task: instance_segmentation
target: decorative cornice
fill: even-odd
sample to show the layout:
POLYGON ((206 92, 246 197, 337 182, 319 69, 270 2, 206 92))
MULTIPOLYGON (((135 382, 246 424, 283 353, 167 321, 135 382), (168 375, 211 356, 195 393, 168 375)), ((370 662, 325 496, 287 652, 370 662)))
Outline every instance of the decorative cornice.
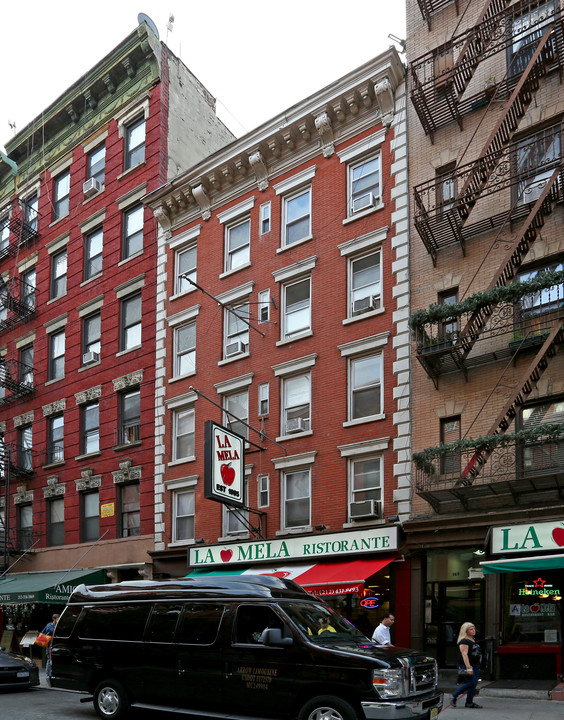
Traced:
POLYGON ((331 156, 335 151, 333 130, 331 124, 331 120, 327 112, 325 112, 315 118, 315 126, 322 142, 323 155, 327 158, 331 156))
POLYGON ((131 459, 127 459, 119 463, 120 471, 112 471, 113 479, 114 484, 121 484, 141 479, 142 475, 142 466, 138 466, 132 467, 132 463, 131 459))
POLYGON ((140 385, 143 379, 143 370, 138 370, 123 376, 117 378, 112 381, 115 391, 119 391, 129 387, 136 386, 140 385))
POLYGON ((42 406, 43 414, 45 418, 56 413, 63 412, 66 408, 66 398, 55 401, 49 404, 42 406))
POLYGON ((17 505, 29 503, 33 501, 34 494, 32 490, 28 491, 25 483, 24 483, 17 486, 17 491, 13 498, 14 504, 17 505))
POLYGON ((75 480, 75 485, 78 492, 93 490, 100 487, 102 476, 93 474, 93 468, 84 468, 81 472, 81 478, 75 480))
POLYGON ((29 411, 18 416, 14 416, 13 420, 14 426, 17 428, 29 424, 33 422, 34 416, 34 411, 29 411))
POLYGON ((63 496, 66 491, 66 485, 63 483, 59 484, 59 480, 58 476, 51 476, 47 478, 47 486, 43 488, 44 499, 51 499, 55 497, 63 496))
POLYGON ((101 397, 102 389, 101 385, 99 385, 75 394, 75 397, 77 405, 80 405, 99 398, 101 397))
POLYGON ((374 92, 376 101, 380 110, 382 121, 385 126, 390 126, 393 120, 395 109, 395 101, 393 88, 388 78, 386 78, 374 85, 374 92))
POLYGON ((256 178, 259 191, 264 191, 269 187, 268 171, 260 151, 257 151, 249 155, 249 163, 256 178))
POLYGON ((192 188, 192 194, 194 198, 200 207, 203 220, 209 220, 211 216, 211 209, 210 200, 203 185, 200 184, 192 188))

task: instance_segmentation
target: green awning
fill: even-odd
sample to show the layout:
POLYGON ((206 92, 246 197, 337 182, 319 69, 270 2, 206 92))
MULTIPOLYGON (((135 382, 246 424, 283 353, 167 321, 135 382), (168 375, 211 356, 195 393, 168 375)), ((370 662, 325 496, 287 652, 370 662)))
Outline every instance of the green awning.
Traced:
POLYGON ((485 574, 547 570, 564 568, 564 555, 549 555, 530 557, 523 557, 511 559, 504 558, 492 561, 484 561, 480 563, 485 574))
POLYGON ((67 570, 8 574, 0 583, 0 605, 30 603, 65 604, 76 586, 82 583, 89 584, 104 584, 106 580, 105 570, 99 569, 67 570))

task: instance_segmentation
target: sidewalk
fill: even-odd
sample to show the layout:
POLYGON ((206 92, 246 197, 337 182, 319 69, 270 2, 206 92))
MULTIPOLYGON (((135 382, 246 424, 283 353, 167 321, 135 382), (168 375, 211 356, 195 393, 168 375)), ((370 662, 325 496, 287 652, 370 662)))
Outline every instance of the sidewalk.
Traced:
POLYGON ((453 708, 448 704, 450 695, 445 695, 444 707, 439 716, 440 720, 469 720, 473 718, 477 720, 564 720, 564 703, 538 699, 524 700, 520 698, 483 696, 482 692, 474 700, 482 705, 482 709, 468 709, 464 707, 464 700, 459 700, 457 708, 453 708))
MULTIPOLYGON (((555 680, 503 680, 491 681, 479 679, 478 692, 480 697, 507 698, 519 700, 529 700, 552 701, 554 705, 564 705, 564 703, 551 698, 554 690, 563 687, 555 680)), ((439 688, 444 694, 447 700, 456 688, 456 680, 457 670, 440 670, 439 675, 439 688)), ((558 692, 554 692, 554 699, 558 696, 558 692)))

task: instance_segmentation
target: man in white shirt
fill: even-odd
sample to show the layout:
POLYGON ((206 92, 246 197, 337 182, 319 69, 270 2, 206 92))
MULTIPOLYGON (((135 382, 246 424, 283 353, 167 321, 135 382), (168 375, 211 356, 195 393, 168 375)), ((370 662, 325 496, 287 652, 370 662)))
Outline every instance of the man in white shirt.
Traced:
POLYGON ((390 627, 394 624, 395 620, 394 615, 389 613, 383 617, 380 624, 376 628, 372 636, 372 640, 380 646, 388 646, 392 647, 390 631, 390 627))

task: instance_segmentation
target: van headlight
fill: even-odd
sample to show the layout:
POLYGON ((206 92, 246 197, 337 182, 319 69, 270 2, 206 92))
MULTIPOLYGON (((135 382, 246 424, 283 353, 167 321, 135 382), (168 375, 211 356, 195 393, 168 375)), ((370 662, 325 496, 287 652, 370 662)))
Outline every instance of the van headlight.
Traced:
POLYGON ((391 698, 402 697, 406 694, 404 690, 403 675, 404 675, 402 667, 394 669, 381 669, 373 671, 373 687, 381 698, 391 698))

